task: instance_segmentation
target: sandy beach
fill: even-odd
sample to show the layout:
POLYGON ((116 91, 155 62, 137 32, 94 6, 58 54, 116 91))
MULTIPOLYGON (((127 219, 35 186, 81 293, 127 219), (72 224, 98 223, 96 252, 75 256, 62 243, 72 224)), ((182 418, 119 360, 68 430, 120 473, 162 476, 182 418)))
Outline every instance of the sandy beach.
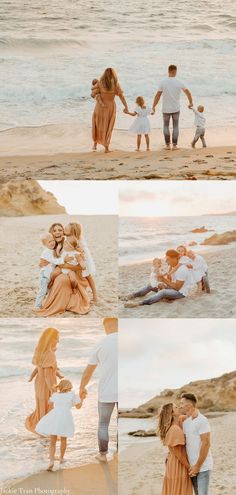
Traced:
MULTIPOLYGON (((161 495, 162 480, 164 473, 165 450, 158 439, 142 444, 141 440, 134 446, 128 448, 120 454, 119 465, 119 495, 161 495)), ((236 413, 233 412, 210 419, 212 431, 212 450, 214 461, 214 468, 211 480, 209 495, 226 495, 233 494, 236 489, 236 476, 234 462, 236 451, 234 435, 232 433, 236 427, 236 413)))
MULTIPOLYGON (((83 225, 84 235, 95 261, 96 267, 95 283, 97 287, 99 300, 97 305, 91 305, 91 310, 85 317, 103 317, 117 314, 117 286, 118 282, 117 263, 117 220, 115 216, 99 216, 40 215, 28 217, 1 217, 1 236, 2 242, 0 251, 2 266, 2 272, 0 290, 0 316, 18 317, 22 316, 33 317, 32 309, 37 289, 39 272, 38 263, 42 249, 40 235, 47 231, 51 224, 56 221, 64 225, 72 221, 78 221, 83 225)), ((70 317, 77 316, 67 312, 63 316, 70 317)))
POLYGON ((236 316, 236 299, 235 290, 236 270, 234 261, 236 250, 236 245, 234 243, 229 246, 221 246, 219 249, 202 253, 208 264, 209 268, 209 277, 211 289, 211 293, 207 294, 197 295, 193 293, 184 299, 169 303, 165 302, 161 302, 148 306, 141 306, 133 308, 124 308, 124 302, 122 298, 129 293, 146 285, 149 279, 151 266, 150 262, 129 265, 120 267, 119 272, 120 301, 119 308, 119 317, 126 318, 192 318, 200 317, 205 318, 232 318, 236 316))
POLYGON ((68 179, 106 180, 111 179, 177 179, 181 180, 210 179, 235 179, 236 175, 235 167, 236 161, 235 132, 230 127, 209 129, 207 135, 207 143, 209 147, 203 150, 198 142, 194 150, 189 144, 193 136, 193 129, 183 129, 179 143, 180 149, 174 152, 164 150, 162 131, 158 130, 151 138, 151 152, 144 151, 136 152, 134 138, 125 131, 114 130, 110 154, 105 154, 100 146, 97 152, 91 152, 90 130, 86 130, 63 128, 52 126, 45 126, 41 128, 12 129, 0 133, 0 181, 5 182, 15 179, 68 179))
MULTIPOLYGON (((95 464, 85 465, 77 468, 69 469, 61 469, 51 473, 45 471, 31 476, 11 486, 12 493, 15 495, 19 495, 23 493, 32 494, 41 494, 40 490, 47 491, 48 494, 53 493, 61 494, 74 495, 117 495, 117 462, 114 460, 106 464, 95 464)), ((4 490, 0 493, 4 494, 4 490)))

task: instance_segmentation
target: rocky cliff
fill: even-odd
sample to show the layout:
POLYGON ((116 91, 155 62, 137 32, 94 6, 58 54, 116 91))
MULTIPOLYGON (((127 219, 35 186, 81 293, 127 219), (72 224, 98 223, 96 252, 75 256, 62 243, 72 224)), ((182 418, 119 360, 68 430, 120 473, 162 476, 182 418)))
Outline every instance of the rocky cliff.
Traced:
POLYGON ((5 183, 0 186, 0 216, 19 216, 61 214, 66 213, 65 208, 59 204, 53 194, 42 189, 38 182, 33 180, 26 181, 17 181, 5 183))
POLYGON ((166 389, 158 395, 150 400, 146 403, 130 411, 124 411, 120 412, 120 417, 146 418, 156 416, 160 407, 164 404, 170 402, 178 403, 182 393, 187 392, 193 393, 197 396, 199 409, 203 412, 232 411, 236 411, 236 370, 216 378, 192 382, 177 389, 166 389))

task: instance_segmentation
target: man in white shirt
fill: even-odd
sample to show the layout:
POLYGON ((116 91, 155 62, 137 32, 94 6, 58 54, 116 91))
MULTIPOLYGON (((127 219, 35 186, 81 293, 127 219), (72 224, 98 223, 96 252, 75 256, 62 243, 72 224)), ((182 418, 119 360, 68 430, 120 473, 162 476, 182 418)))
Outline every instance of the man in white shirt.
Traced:
MULTIPOLYGON (((159 275, 159 281, 163 284, 165 288, 158 290, 158 287, 156 294, 147 298, 140 302, 130 302, 125 304, 124 306, 130 308, 145 305, 150 305, 159 301, 165 298, 171 300, 183 298, 187 296, 190 288, 191 282, 191 278, 189 270, 184 264, 179 266, 179 253, 174 250, 168 250, 166 253, 166 261, 170 268, 172 272, 169 276, 168 275, 159 275)), ((145 288, 128 295, 128 299, 134 299, 132 298, 142 297, 144 293, 145 288)), ((150 287, 149 292, 150 290, 154 291, 154 289, 150 287)))
POLYGON ((88 362, 88 364, 82 376, 80 386, 80 395, 83 396, 85 391, 87 394, 86 388, 96 368, 99 368, 100 375, 99 379, 98 400, 99 421, 98 430, 98 440, 99 452, 96 456, 96 459, 102 462, 107 462, 107 458, 109 439, 109 427, 111 416, 115 406, 118 402, 118 319, 109 317, 103 320, 104 328, 107 336, 100 341, 93 351, 88 362))
POLYGON ((157 92, 154 99, 153 106, 153 112, 155 112, 155 109, 162 95, 162 99, 163 127, 163 131, 166 145, 166 149, 170 150, 170 119, 172 119, 173 126, 172 139, 172 148, 173 150, 177 149, 177 145, 179 133, 180 100, 181 90, 185 93, 188 99, 189 104, 189 108, 191 108, 193 104, 191 92, 186 88, 185 84, 176 78, 177 70, 177 66, 171 64, 168 69, 168 77, 162 80, 160 84, 157 92))
POLYGON ((186 414, 187 418, 183 423, 183 429, 186 439, 186 447, 188 459, 191 466, 189 473, 191 477, 195 494, 196 495, 207 495, 209 486, 210 474, 213 468, 213 461, 210 449, 210 439, 211 431, 209 423, 206 417, 200 413, 197 407, 197 399, 195 395, 190 393, 183 393, 181 396, 181 408, 184 414, 186 414))

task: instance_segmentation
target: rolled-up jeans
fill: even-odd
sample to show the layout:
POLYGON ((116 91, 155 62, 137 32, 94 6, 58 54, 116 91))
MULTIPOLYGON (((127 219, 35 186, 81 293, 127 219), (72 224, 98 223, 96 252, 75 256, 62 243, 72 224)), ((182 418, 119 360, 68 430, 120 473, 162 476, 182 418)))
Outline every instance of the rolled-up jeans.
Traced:
POLYGON ((143 305, 150 305, 160 301, 161 300, 165 298, 171 300, 180 299, 186 297, 178 291, 174 289, 167 289, 169 288, 160 290, 154 295, 150 297, 145 299, 141 302, 138 304, 143 305))
POLYGON ((116 402, 104 403, 106 402, 98 402, 99 423, 98 426, 98 440, 99 452, 102 454, 108 454, 109 435, 109 431, 108 431, 112 413, 116 404, 116 402))
POLYGON ((191 477, 195 495, 208 495, 208 491, 210 479, 210 475, 211 471, 209 470, 207 471, 199 472, 197 475, 192 478, 191 477))
POLYGON ((163 113, 163 131, 166 145, 170 145, 170 119, 172 118, 173 127, 172 136, 172 144, 177 145, 179 134, 179 121, 180 111, 173 113, 163 113))

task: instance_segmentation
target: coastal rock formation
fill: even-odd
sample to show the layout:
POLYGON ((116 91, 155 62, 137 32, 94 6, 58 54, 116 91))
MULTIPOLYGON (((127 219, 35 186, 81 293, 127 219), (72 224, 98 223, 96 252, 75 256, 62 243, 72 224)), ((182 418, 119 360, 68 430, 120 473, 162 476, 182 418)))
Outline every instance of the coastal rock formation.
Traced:
POLYGON ((201 244, 204 245, 223 245, 231 243, 236 241, 236 230, 232 230, 234 231, 230 231, 220 234, 215 234, 208 238, 204 240, 201 244))
POLYGON ((27 180, 25 181, 17 181, 5 183, 0 186, 0 216, 20 216, 60 214, 66 213, 65 208, 59 204, 53 194, 42 189, 36 180, 27 180))
POLYGON ((204 227, 206 226, 201 226, 203 227, 193 229, 193 230, 190 231, 193 233, 203 233, 211 231, 213 231, 212 229, 208 229, 204 227))
POLYGON ((153 398, 146 403, 136 408, 129 411, 120 411, 120 417, 145 418, 156 416, 160 407, 167 402, 176 402, 178 403, 182 393, 187 392, 193 392, 198 398, 198 404, 201 411, 205 412, 236 411, 236 370, 216 378, 192 382, 177 389, 166 389, 157 396, 153 398))

